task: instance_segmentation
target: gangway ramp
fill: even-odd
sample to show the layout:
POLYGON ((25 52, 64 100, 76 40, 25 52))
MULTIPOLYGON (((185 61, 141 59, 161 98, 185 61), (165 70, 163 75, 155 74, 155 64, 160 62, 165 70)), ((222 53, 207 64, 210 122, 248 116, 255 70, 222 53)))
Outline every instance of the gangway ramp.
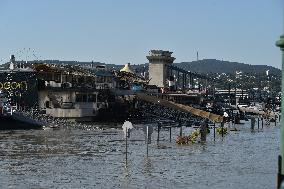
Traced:
POLYGON ((208 119, 214 122, 222 122, 223 120, 223 116, 222 116, 209 112, 195 108, 194 108, 190 106, 177 103, 163 99, 161 99, 157 97, 143 93, 137 93, 136 95, 138 99, 144 100, 144 101, 152 103, 159 105, 177 110, 184 112, 193 114, 193 115, 208 119))

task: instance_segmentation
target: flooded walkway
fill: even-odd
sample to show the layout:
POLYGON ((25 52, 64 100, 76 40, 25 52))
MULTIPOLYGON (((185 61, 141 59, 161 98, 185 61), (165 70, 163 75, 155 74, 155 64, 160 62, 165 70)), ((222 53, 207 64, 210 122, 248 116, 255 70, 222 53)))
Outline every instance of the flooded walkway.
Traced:
MULTIPOLYGON (((206 144, 177 145, 174 141, 179 132, 178 128, 172 130, 172 143, 169 142, 169 133, 165 131, 160 132, 160 142, 157 146, 157 134, 155 130, 152 136, 152 142, 149 146, 149 158, 146 158, 146 146, 144 142, 144 134, 142 129, 133 130, 129 143, 128 166, 125 168, 125 144, 123 140, 123 134, 121 130, 113 129, 102 130, 96 129, 82 130, 84 129, 65 128, 53 130, 0 131, 0 183, 2 188, 187 188, 202 189, 213 188, 224 189, 255 188, 259 189, 276 188, 277 158, 279 154, 279 126, 264 126, 263 130, 251 132, 249 121, 245 124, 236 126, 240 131, 230 132, 223 138, 217 134, 216 141, 213 140, 213 131, 209 134, 206 144)), ((183 134, 189 134, 191 128, 183 128, 183 134)))

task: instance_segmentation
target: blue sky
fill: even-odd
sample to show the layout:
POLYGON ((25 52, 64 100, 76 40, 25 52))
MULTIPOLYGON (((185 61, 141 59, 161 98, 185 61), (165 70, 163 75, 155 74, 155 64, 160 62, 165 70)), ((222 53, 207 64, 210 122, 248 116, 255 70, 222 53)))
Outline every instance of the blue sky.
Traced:
POLYGON ((9 55, 14 54, 20 59, 35 59, 34 54, 42 59, 51 59, 85 61, 98 61, 116 64, 124 64, 128 62, 135 64, 139 64, 147 62, 146 56, 149 50, 154 49, 172 50, 177 62, 196 60, 196 54, 198 50, 200 59, 216 59, 241 62, 251 64, 270 65, 281 68, 281 54, 279 49, 275 46, 275 42, 283 32, 283 0, 146 0, 40 0, 0 0, 0 57, 1 63, 8 61, 9 55), (28 51, 23 53, 24 48, 28 51))

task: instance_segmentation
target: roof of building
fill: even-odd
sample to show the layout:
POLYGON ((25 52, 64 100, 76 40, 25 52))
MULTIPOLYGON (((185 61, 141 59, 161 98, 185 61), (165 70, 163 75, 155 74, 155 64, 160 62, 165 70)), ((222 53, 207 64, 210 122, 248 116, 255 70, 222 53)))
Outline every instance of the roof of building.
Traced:
POLYGON ((133 73, 134 75, 134 72, 132 71, 130 67, 130 63, 129 63, 125 64, 125 65, 120 71, 120 72, 124 72, 133 73))

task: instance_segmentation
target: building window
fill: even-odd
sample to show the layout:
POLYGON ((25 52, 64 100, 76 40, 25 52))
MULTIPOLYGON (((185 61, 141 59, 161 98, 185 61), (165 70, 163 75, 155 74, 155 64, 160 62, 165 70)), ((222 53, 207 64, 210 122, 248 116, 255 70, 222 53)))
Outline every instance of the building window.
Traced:
POLYGON ((76 94, 76 102, 96 102, 96 94, 76 94))

